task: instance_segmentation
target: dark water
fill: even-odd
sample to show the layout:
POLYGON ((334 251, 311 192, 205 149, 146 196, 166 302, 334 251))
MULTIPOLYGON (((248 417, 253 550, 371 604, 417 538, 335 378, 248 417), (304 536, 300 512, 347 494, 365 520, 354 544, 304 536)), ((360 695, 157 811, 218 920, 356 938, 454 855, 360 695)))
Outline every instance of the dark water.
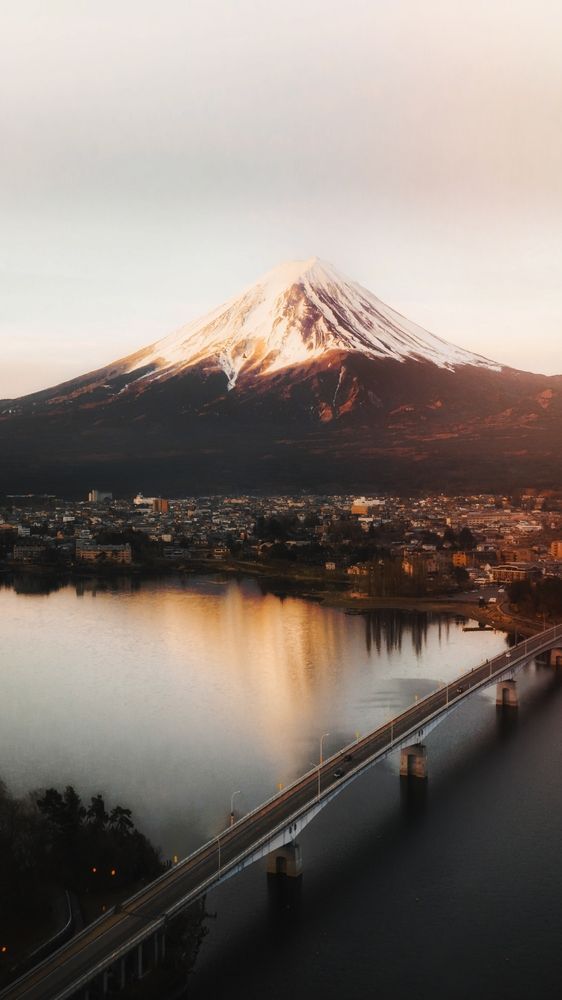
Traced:
POLYGON ((301 887, 268 888, 264 872, 256 866, 207 896, 207 909, 217 913, 202 949, 190 997, 237 998, 389 998, 550 998, 560 995, 562 976, 562 687, 559 676, 548 668, 529 668, 520 681, 521 706, 514 715, 499 714, 488 700, 477 698, 444 723, 428 739, 430 774, 426 787, 415 782, 404 788, 392 763, 378 766, 334 802, 307 829, 301 839, 305 868, 301 887))

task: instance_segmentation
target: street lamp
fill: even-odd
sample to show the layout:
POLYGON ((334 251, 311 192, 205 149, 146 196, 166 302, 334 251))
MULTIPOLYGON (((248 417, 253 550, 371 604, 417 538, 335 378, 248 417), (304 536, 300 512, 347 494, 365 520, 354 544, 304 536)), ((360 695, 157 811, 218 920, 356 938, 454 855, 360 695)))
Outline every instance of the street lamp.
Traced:
POLYGON ((232 793, 231 798, 230 824, 230 826, 234 825, 234 800, 237 795, 241 794, 241 790, 237 790, 232 793))
POLYGON ((318 770, 318 799, 320 796, 321 771, 321 767, 323 762, 323 743, 324 739, 331 735, 329 732, 323 734, 320 738, 320 750, 318 770))

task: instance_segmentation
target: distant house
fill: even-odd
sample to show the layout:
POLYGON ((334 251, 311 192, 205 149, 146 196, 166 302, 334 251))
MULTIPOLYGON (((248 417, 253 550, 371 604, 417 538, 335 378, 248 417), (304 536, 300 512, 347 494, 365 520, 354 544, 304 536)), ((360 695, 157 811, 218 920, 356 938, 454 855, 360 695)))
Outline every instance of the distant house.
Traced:
POLYGON ((219 544, 214 546, 212 552, 213 559, 220 560, 227 558, 229 554, 229 550, 227 546, 219 544))
POLYGON ((459 568, 464 568, 469 565, 470 557, 468 553, 464 551, 460 551, 452 553, 452 566, 459 568))
POLYGON ((348 567, 347 572, 347 576, 368 576, 370 571, 369 565, 365 563, 360 563, 348 567))
POLYGON ((354 500, 351 506, 351 514, 358 516, 366 516, 369 514, 370 508, 369 502, 363 497, 354 500))

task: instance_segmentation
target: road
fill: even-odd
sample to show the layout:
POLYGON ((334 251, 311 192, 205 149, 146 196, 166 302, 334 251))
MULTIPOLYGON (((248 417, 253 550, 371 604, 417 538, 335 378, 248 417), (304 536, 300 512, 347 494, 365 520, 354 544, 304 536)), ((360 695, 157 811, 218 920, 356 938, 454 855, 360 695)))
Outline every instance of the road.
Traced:
POLYGON ((320 798, 327 797, 353 773, 359 773, 386 753, 392 745, 411 732, 411 742, 416 742, 416 731, 470 695, 473 688, 491 680, 519 660, 549 647, 558 635, 562 642, 562 625, 531 638, 462 675, 455 681, 438 689, 368 735, 333 756, 320 767, 308 773, 149 885, 120 908, 84 930, 38 967, 27 974, 0 994, 1 998, 33 1000, 70 996, 77 983, 93 969, 115 958, 115 953, 132 946, 139 935, 162 925, 164 916, 190 898, 195 899, 213 886, 228 867, 243 856, 251 853, 279 827, 283 828, 318 801, 318 783, 320 775, 320 798))

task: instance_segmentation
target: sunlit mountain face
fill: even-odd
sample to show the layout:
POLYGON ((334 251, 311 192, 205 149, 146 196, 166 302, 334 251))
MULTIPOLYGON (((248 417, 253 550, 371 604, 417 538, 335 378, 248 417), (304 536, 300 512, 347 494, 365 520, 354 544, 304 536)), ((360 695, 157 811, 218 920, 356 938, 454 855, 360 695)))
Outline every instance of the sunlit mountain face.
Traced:
POLYGON ((562 379, 517 371, 445 342, 415 325, 329 265, 315 258, 280 265, 233 299, 167 337, 101 369, 42 392, 0 403, 0 489, 81 492, 97 481, 123 492, 139 489, 169 493, 242 490, 309 490, 452 488, 504 489, 532 482, 544 486, 559 482, 562 464, 559 454, 562 407, 562 379))

